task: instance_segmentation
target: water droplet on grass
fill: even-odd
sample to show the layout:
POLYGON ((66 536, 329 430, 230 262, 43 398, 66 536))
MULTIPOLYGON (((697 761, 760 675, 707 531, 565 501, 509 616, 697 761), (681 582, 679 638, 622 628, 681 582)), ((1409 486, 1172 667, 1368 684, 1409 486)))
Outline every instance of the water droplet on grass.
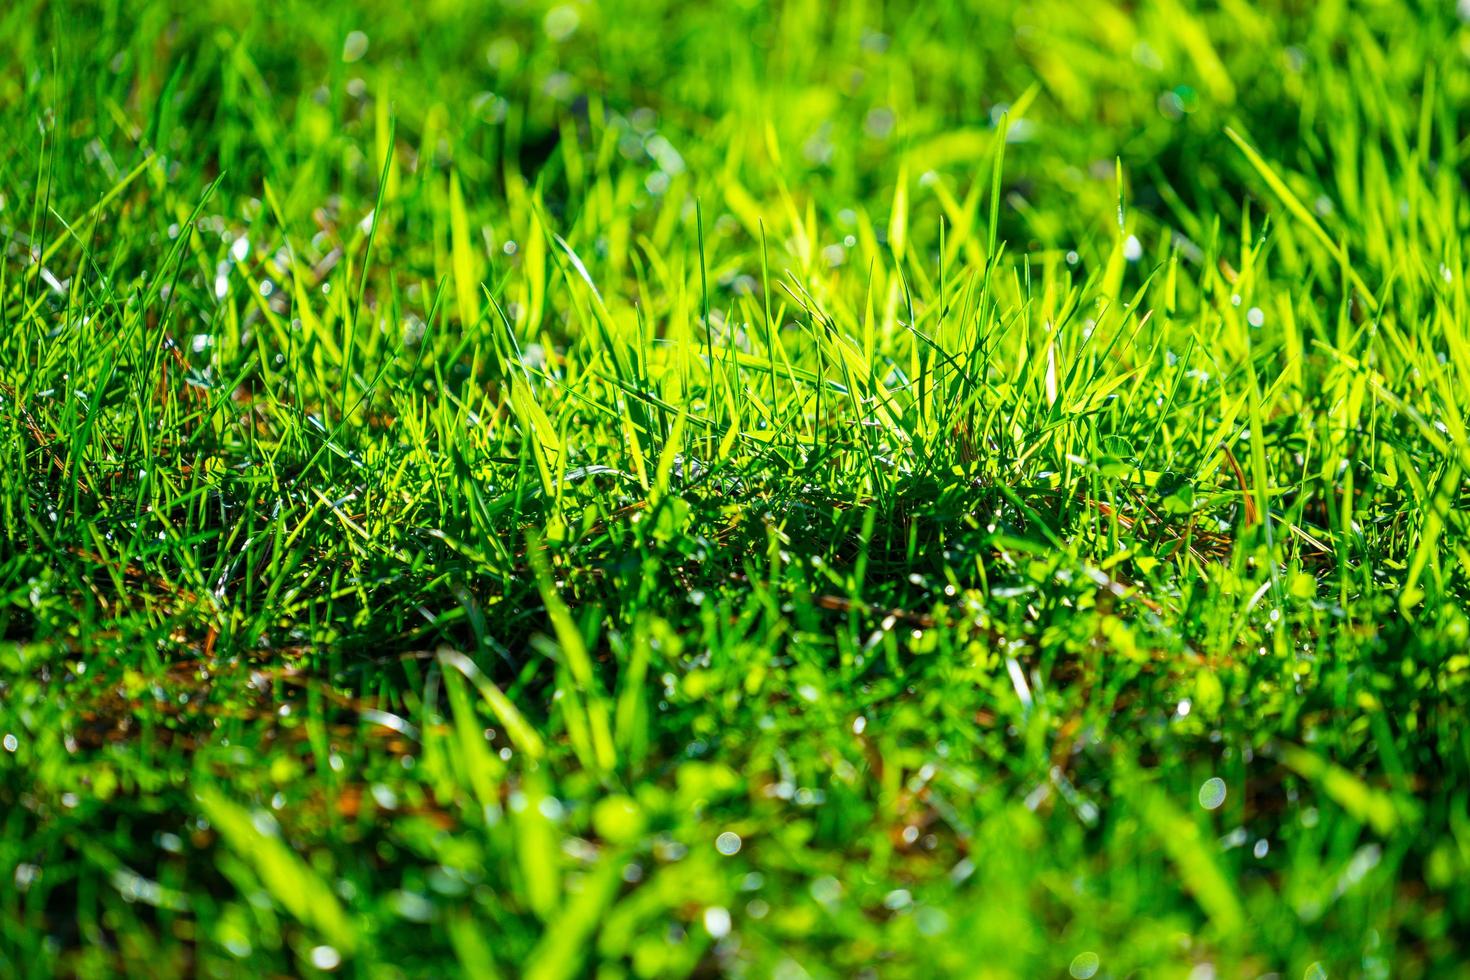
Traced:
POLYGON ((1198 799, 1201 806, 1208 810, 1214 810, 1220 807, 1226 799, 1227 789, 1225 781, 1218 777, 1212 777, 1204 782, 1199 790, 1198 799))
POLYGON ((312 948, 310 956, 312 965, 318 969, 328 971, 336 969, 341 964, 341 955, 334 947, 324 945, 312 948))
POLYGON ((24 894, 30 887, 41 876, 41 868, 35 864, 21 863, 16 866, 14 873, 14 881, 16 889, 24 894))
POLYGON ((1100 966, 1100 956, 1094 952, 1089 951, 1078 954, 1072 961, 1069 967, 1070 976, 1078 980, 1089 980, 1096 975, 1100 966))
POLYGON ((706 930, 713 938, 720 939, 727 935, 731 928, 731 915, 725 908, 718 906, 713 906, 705 910, 704 917, 704 925, 706 930))
POLYGON ((365 56, 369 47, 369 37, 362 31, 354 30, 347 35, 344 41, 342 56, 342 60, 349 63, 358 61, 365 56))
POLYGON ((743 842, 739 835, 730 831, 722 832, 717 838, 715 846, 719 853, 726 856, 732 856, 740 851, 743 842))

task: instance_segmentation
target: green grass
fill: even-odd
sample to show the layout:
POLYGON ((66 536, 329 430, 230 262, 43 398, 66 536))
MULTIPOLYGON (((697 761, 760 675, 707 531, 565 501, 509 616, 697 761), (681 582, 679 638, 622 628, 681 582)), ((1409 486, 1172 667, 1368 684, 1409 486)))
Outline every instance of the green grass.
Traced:
POLYGON ((1470 32, 1449 3, 1142 0, 901 4, 421 3, 11 0, 0 14, 0 975, 602 976, 1444 977, 1470 970, 1470 290, 1461 236, 1470 225, 1470 32))

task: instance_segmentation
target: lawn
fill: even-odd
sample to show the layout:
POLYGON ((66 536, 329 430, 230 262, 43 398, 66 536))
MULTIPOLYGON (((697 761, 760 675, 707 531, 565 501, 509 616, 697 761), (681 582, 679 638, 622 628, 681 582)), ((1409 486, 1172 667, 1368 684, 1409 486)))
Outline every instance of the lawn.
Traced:
POLYGON ((995 0, 968 3, 361 0, 7 0, 0 21, 0 976, 733 977, 1448 977, 1470 972, 1470 260, 1470 26, 1449 1, 995 0))

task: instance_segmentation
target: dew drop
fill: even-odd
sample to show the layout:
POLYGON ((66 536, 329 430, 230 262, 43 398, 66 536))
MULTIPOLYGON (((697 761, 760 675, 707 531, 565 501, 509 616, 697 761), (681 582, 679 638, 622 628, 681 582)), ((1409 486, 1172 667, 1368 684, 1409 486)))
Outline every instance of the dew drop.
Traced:
POLYGON ((1198 799, 1201 806, 1208 810, 1214 810, 1220 807, 1226 799, 1227 789, 1225 781, 1218 777, 1212 777, 1204 782, 1199 790, 1198 799))

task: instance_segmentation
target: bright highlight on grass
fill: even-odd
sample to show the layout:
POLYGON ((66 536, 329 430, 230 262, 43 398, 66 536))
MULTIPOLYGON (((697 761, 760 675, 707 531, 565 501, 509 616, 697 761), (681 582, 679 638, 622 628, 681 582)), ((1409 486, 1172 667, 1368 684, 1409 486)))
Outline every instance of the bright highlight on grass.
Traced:
POLYGON ((0 17, 0 764, 0 974, 7 976, 574 976, 1431 977, 1458 975, 1470 959, 1470 618, 1470 298, 1465 251, 1470 28, 1452 4, 1109 2, 717 5, 605 2, 258 4, 12 0, 0 17))

